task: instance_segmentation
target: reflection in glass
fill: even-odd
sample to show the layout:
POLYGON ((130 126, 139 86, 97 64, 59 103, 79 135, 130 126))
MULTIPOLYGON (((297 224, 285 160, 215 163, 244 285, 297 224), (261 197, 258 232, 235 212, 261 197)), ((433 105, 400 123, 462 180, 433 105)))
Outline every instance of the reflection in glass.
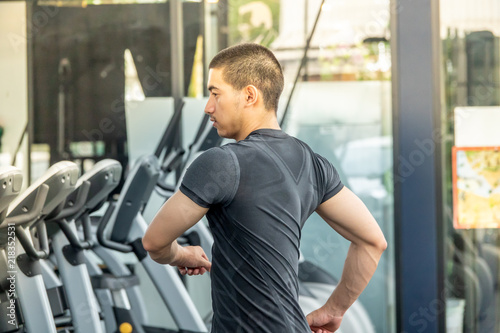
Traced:
MULTIPOLYGON (((498 229, 481 227, 476 229, 458 228, 453 227, 453 216, 457 217, 459 206, 453 207, 453 186, 464 186, 465 182, 452 178, 452 149, 471 149, 464 147, 478 146, 477 138, 482 137, 479 147, 490 147, 495 138, 484 135, 491 122, 491 117, 482 121, 482 129, 476 127, 472 136, 465 131, 466 127, 485 111, 500 112, 500 9, 498 1, 486 0, 474 4, 466 1, 441 0, 440 4, 441 8, 441 35, 443 48, 442 67, 444 90, 444 103, 443 114, 446 120, 445 135, 443 136, 444 174, 443 192, 445 200, 443 223, 445 227, 445 290, 447 298, 446 315, 448 330, 455 332, 500 332, 500 234, 498 229)), ((498 203, 490 200, 488 204, 492 211, 496 211, 498 203)), ((482 202, 494 194, 488 193, 477 198, 482 202)), ((474 211, 475 207, 469 207, 476 217, 485 212, 474 211)), ((476 221, 479 226, 487 221, 476 221)), ((484 183, 485 179, 481 179, 477 184, 484 183)), ((476 185, 469 182, 470 189, 476 185)), ((466 177, 473 176, 467 172, 466 177)))

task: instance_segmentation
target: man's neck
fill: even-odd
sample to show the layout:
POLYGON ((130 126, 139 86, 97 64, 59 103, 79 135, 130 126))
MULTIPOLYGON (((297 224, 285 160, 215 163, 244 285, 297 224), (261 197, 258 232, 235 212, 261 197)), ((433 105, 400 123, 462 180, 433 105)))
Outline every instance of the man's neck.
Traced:
POLYGON ((237 138, 234 138, 238 141, 245 139, 248 135, 254 131, 261 129, 273 129, 280 130, 281 128, 274 113, 271 115, 263 118, 255 119, 250 119, 248 121, 240 132, 237 138))

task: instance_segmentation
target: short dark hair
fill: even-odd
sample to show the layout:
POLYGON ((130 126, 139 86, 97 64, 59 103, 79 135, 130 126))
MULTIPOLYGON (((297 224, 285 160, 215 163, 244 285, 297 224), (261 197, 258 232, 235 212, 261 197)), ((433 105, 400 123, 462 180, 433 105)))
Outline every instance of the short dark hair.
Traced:
POLYGON ((244 43, 227 48, 219 52, 212 60, 208 67, 212 69, 222 69, 223 80, 239 91, 248 85, 253 85, 261 91, 263 95, 263 100, 265 108, 269 110, 277 110, 279 99, 284 87, 284 78, 281 66, 277 59, 271 51, 265 47, 254 43, 244 43))

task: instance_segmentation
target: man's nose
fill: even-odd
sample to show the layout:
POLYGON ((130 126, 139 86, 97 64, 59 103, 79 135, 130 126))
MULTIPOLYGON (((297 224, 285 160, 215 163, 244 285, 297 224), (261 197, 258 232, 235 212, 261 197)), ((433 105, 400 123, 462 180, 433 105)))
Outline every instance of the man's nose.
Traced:
POLYGON ((210 96, 205 107, 204 113, 205 112, 207 114, 212 114, 215 110, 215 104, 214 104, 211 96, 210 96))

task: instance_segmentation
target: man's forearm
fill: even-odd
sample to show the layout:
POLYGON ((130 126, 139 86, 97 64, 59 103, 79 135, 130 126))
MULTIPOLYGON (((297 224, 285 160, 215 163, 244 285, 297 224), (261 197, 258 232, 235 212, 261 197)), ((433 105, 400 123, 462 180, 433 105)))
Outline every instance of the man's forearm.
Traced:
POLYGON ((338 285, 327 302, 326 306, 331 314, 338 316, 342 316, 358 297, 367 285, 374 273, 376 269, 382 253, 384 249, 379 248, 372 246, 360 246, 355 244, 351 244, 347 256, 341 278, 338 285))
POLYGON ((149 251, 149 254, 152 259, 157 262, 161 264, 170 264, 175 260, 177 255, 179 251, 179 246, 176 240, 170 244, 162 248, 155 251, 149 251))

